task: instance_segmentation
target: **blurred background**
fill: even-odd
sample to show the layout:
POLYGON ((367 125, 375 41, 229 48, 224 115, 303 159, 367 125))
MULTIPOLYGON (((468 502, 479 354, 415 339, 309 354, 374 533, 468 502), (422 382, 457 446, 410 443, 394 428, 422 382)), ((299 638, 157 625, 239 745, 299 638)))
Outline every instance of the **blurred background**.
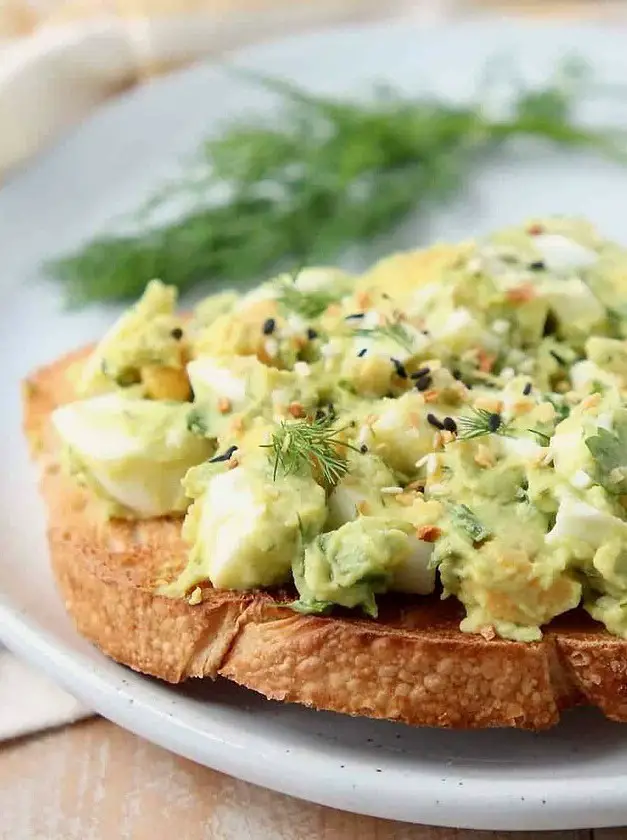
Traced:
POLYGON ((627 18, 627 0, 511 0, 507 2, 492 0, 0 0, 0 178, 106 99, 131 86, 206 56, 214 56, 236 47, 322 26, 408 15, 424 21, 425 26, 447 19, 490 13, 554 18, 558 21, 573 18, 627 18))

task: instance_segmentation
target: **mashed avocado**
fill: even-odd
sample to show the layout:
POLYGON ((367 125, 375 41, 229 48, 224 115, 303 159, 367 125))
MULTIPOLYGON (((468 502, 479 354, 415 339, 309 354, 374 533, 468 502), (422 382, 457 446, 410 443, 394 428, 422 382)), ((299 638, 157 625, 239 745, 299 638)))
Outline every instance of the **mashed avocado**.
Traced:
POLYGON ((341 607, 377 615, 377 595, 394 590, 418 597, 441 586, 443 597, 457 597, 466 609, 462 630, 524 641, 540 639, 542 626, 580 603, 612 632, 627 637, 627 252, 578 219, 536 219, 481 240, 392 255, 358 277, 325 266, 276 277, 243 296, 230 291, 207 298, 187 320, 175 315, 175 292, 155 280, 141 300, 112 328, 83 367, 77 387, 86 398, 55 413, 71 470, 109 505, 109 515, 156 516, 182 512, 191 501, 182 533, 190 548, 188 568, 162 591, 181 598, 203 580, 221 588, 294 587, 294 609, 320 614, 341 607))
POLYGON ((132 387, 143 396, 164 399, 186 400, 189 396, 189 385, 184 369, 186 359, 187 345, 182 319, 175 313, 177 295, 175 289, 155 280, 149 283, 141 299, 113 325, 83 366, 77 384, 77 391, 82 397, 120 388, 124 389, 132 387))

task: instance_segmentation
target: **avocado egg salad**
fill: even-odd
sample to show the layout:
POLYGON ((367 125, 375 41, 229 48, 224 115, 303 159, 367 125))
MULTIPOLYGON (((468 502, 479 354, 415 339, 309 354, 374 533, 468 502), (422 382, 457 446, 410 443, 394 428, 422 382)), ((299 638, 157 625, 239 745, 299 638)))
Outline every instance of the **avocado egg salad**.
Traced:
POLYGON ((245 294, 225 292, 206 298, 189 317, 176 314, 176 291, 156 280, 150 283, 140 301, 121 317, 74 375, 78 399, 55 410, 52 421, 64 445, 65 468, 89 489, 109 517, 140 518, 185 515, 181 531, 190 553, 185 570, 159 593, 199 603, 204 585, 235 590, 295 586, 292 610, 323 615, 342 608, 377 617, 377 596, 391 591, 419 597, 437 590, 459 599, 466 611, 461 630, 522 641, 536 641, 549 620, 581 604, 612 633, 627 638, 627 250, 603 239, 589 224, 577 219, 551 218, 500 231, 485 239, 395 254, 356 277, 338 269, 314 267, 276 277, 245 294))

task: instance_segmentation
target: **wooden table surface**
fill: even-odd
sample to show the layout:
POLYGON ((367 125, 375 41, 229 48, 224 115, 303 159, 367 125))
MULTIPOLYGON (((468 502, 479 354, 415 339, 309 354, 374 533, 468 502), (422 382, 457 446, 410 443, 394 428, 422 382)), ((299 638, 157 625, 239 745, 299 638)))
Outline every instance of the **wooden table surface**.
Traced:
MULTIPOLYGON (((4 746, 0 752, 0 840, 193 840, 489 840, 532 840, 538 832, 486 832, 418 826, 354 815, 292 799, 228 777, 168 753, 100 719, 4 746)), ((626 840, 627 829, 552 831, 540 835, 544 840, 626 840)))
MULTIPOLYGON (((537 833, 477 832, 410 825, 349 814, 302 802, 235 780, 182 759, 148 743, 102 719, 92 719, 73 726, 0 746, 0 840, 159 840, 163 838, 182 840, 485 840, 489 838, 531 840, 537 833)), ((537 14, 556 14, 571 18, 605 15, 609 18, 622 14, 627 5, 610 0, 558 2, 546 0, 522 0, 510 3, 487 0, 458 4, 537 14)), ((0 0, 0 33, 24 34, 37 26, 36 9, 50 11, 51 3, 36 4, 13 0, 0 0), (13 33, 10 15, 15 13, 13 33)), ((627 828, 596 830, 560 831, 541 834, 548 840, 627 840, 627 828)), ((85 15, 110 4, 104 0, 58 0, 85 15)), ((169 10, 177 5, 203 7, 202 0, 174 0, 165 4, 169 10)), ((230 2, 244 5, 254 0, 220 0, 223 8, 230 2)), ((154 0, 154 4, 161 12, 164 0, 154 0)), ((147 0, 142 9, 147 10, 153 0, 147 0)))

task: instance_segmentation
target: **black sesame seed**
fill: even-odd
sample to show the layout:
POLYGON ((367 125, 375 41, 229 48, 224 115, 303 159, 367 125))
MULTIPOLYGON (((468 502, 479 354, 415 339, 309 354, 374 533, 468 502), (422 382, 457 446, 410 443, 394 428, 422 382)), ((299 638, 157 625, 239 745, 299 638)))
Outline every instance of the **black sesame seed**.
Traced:
POLYGON ((491 432, 496 432, 500 428, 502 421, 500 414, 496 413, 490 413, 488 420, 488 426, 491 432))
POLYGON ((430 373, 430 369, 428 366, 424 366, 410 375, 411 380, 417 380, 430 373))
POLYGON ((555 334, 558 327, 558 323, 556 318, 553 312, 549 311, 546 317, 545 322, 543 328, 543 337, 549 336, 555 334))
POLYGON ((550 355, 556 360, 559 365, 564 365, 565 363, 564 359, 555 351, 554 350, 550 350, 550 355))
POLYGON ((364 348, 360 350, 358 354, 357 354, 359 358, 362 358, 367 352, 367 348, 364 348))
POLYGON ((178 341, 179 340, 183 337, 183 330, 179 327, 177 327, 171 330, 171 337, 178 341))
POLYGON ((227 461, 230 459, 233 454, 238 448, 236 445, 232 445, 223 454, 214 456, 213 458, 209 459, 209 463, 215 463, 227 461))
POLYGON ((276 322, 274 318, 268 318, 263 324, 262 329, 263 335, 271 335, 274 331, 276 326, 276 322))
POLYGON ((451 372, 454 379, 458 381, 462 380, 462 374, 460 370, 458 369, 453 369, 451 372))
POLYGON ((310 327, 307 330, 307 337, 309 340, 313 340, 317 338, 318 334, 316 330, 310 327))
POLYGON ((315 419, 318 421, 328 420, 332 420, 336 417, 336 413, 334 405, 331 402, 326 405, 321 407, 316 410, 315 419))
POLYGON ((546 267, 545 263, 541 260, 537 260, 529 264, 529 269, 533 271, 540 271, 545 269, 546 267))
POLYGON ((443 419, 442 424, 443 422, 444 429, 452 433, 457 433, 457 425, 455 421, 452 417, 448 416, 443 419))
POLYGON ((399 360, 395 358, 390 358, 391 362, 394 367, 396 375, 403 379, 407 379, 408 375, 405 368, 399 360))
POLYGON ((416 387, 418 391, 423 392, 427 390, 432 384, 432 379, 430 375, 426 374, 416 381, 416 387))
POLYGON ((530 382, 526 383, 523 389, 523 396, 527 396, 531 393, 532 389, 532 384, 533 383, 530 382))
POLYGON ((353 313, 346 316, 345 315, 345 320, 357 320, 362 319, 365 317, 365 313, 361 312, 362 313, 353 313))
POLYGON ((439 430, 444 430, 445 428, 444 424, 433 414, 429 413, 426 418, 429 424, 439 430))
POLYGON ((364 454, 368 452, 368 448, 366 444, 362 444, 360 447, 360 453, 364 454))

